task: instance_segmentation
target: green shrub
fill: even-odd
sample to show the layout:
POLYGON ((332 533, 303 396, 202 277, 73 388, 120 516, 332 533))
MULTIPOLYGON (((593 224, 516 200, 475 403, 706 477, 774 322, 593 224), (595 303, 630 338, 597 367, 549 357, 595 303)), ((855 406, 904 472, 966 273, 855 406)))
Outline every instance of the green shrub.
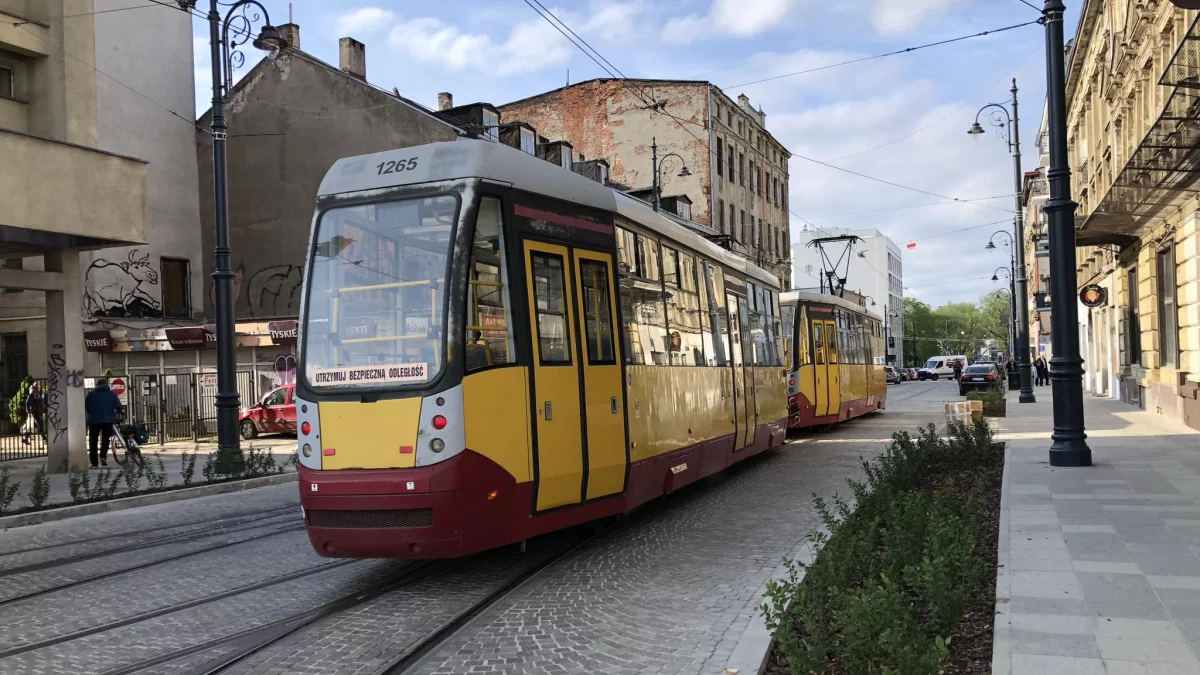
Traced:
POLYGON ((1002 417, 1006 416, 1006 392, 1002 389, 997 387, 981 390, 974 390, 967 393, 967 400, 979 400, 983 402, 983 416, 988 417, 1002 417))
POLYGON ((12 503, 20 492, 20 486, 19 482, 11 480, 9 468, 0 469, 0 515, 8 510, 12 503))
POLYGON ((980 524, 974 497, 933 489, 944 476, 987 466, 992 457, 992 430, 983 419, 968 425, 960 422, 949 425, 947 438, 939 438, 931 424, 914 436, 900 431, 876 461, 864 462, 864 482, 850 482, 853 502, 835 496, 830 504, 814 495, 814 504, 827 533, 815 532, 809 538, 820 550, 812 565, 786 559, 783 578, 768 582, 763 610, 768 626, 793 673, 825 672, 832 661, 851 675, 933 675, 948 656, 946 637, 962 614, 987 567, 976 548, 975 534, 980 524))
POLYGON ((45 467, 39 467, 33 478, 29 496, 31 505, 35 509, 39 509, 45 506, 49 498, 50 486, 45 467))
POLYGON ((187 451, 181 452, 181 464, 180 473, 183 487, 190 487, 193 481, 195 472, 195 467, 198 456, 198 451, 193 451, 190 455, 187 451))

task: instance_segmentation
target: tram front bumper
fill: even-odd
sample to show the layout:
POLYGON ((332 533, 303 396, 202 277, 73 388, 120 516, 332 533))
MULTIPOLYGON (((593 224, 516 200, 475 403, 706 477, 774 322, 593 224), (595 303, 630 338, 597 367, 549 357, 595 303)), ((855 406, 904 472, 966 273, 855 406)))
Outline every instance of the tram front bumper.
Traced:
POLYGON ((474 453, 467 451, 444 462, 430 466, 407 469, 343 470, 318 471, 301 466, 299 470, 299 488, 308 536, 315 551, 323 557, 388 558, 442 558, 461 556, 502 544, 497 538, 506 530, 508 499, 487 501, 487 493, 492 490, 513 496, 512 478, 505 473, 510 489, 484 490, 477 485, 480 473, 492 474, 495 483, 495 473, 480 466, 481 462, 497 469, 496 465, 474 453))

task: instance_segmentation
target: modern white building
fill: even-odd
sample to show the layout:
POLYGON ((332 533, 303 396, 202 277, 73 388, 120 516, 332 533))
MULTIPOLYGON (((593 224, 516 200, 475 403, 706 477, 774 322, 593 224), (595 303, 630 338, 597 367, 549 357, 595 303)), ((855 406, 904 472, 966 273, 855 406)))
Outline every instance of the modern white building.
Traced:
MULTIPOLYGON (((901 248, 877 229, 824 228, 817 230, 811 228, 795 233, 792 249, 793 286, 797 288, 815 288, 820 286, 823 264, 821 252, 817 247, 808 245, 814 239, 850 235, 859 237, 862 241, 855 242, 847 266, 844 260, 835 273, 846 276, 846 289, 865 296, 867 308, 883 317, 888 333, 888 363, 903 364, 903 281, 901 248)), ((836 242, 826 246, 826 254, 833 263, 841 257, 843 243, 836 242)))

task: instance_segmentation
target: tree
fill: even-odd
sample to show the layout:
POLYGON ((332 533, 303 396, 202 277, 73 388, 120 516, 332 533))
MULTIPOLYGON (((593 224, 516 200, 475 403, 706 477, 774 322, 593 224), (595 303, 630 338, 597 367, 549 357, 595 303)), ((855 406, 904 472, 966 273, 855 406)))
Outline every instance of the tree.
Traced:
POLYGON ((910 364, 921 366, 932 356, 961 354, 969 358, 987 343, 992 342, 1007 345, 1011 314, 1007 290, 994 290, 983 295, 976 303, 964 302, 947 303, 934 309, 927 304, 911 297, 904 298, 904 340, 910 364))

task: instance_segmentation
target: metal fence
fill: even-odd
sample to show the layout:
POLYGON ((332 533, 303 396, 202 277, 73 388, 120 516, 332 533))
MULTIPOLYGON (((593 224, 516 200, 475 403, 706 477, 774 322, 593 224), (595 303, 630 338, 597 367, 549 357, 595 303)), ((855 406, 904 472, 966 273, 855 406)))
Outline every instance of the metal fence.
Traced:
MULTIPOLYGON (((145 424, 151 442, 160 444, 173 441, 197 441, 216 437, 216 373, 154 374, 122 376, 126 383, 127 419, 145 424)), ((41 457, 47 454, 46 438, 39 433, 23 434, 24 414, 14 423, 6 405, 0 412, 0 461, 41 457)), ((270 390, 261 390, 254 371, 237 372, 237 386, 243 406, 254 403, 270 390)))

